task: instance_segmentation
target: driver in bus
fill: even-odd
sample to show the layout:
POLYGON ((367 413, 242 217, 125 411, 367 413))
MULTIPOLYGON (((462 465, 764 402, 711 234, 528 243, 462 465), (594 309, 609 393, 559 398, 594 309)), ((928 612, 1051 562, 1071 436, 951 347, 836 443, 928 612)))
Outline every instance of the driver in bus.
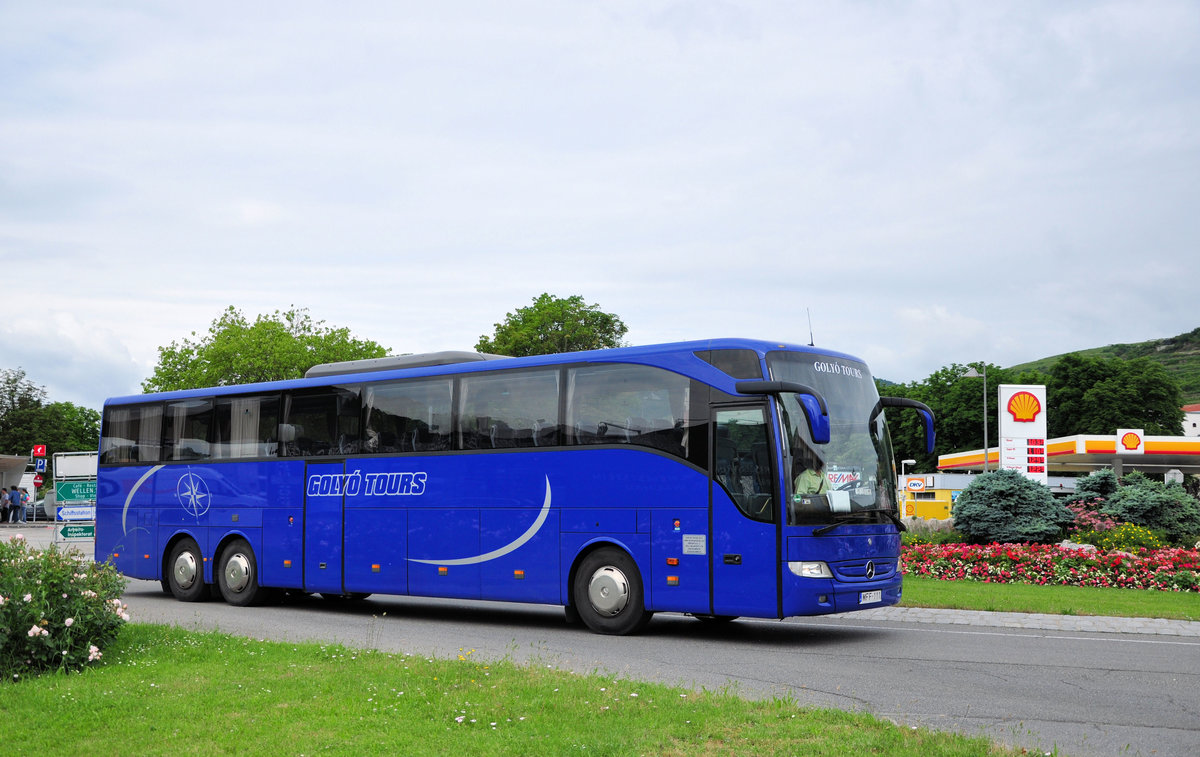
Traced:
POLYGON ((828 492, 830 488, 829 481, 825 474, 823 461, 812 448, 807 448, 796 458, 796 470, 800 471, 794 480, 794 495, 805 495, 824 494, 828 492))

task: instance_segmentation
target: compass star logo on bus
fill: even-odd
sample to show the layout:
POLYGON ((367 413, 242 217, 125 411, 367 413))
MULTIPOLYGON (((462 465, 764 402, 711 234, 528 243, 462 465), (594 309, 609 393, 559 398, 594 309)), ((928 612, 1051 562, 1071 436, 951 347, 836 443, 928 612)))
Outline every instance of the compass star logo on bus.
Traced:
POLYGON ((181 476, 177 484, 176 496, 187 513, 196 517, 204 514, 209 509, 211 497, 208 485, 203 478, 190 471, 181 476))

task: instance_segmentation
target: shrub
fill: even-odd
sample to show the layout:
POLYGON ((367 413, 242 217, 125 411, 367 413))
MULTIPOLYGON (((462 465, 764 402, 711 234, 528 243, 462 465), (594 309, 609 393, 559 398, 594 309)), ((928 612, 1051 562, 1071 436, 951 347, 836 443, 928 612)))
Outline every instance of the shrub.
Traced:
POLYGON ((97 564, 72 551, 61 551, 54 547, 44 550, 34 550, 18 535, 0 543, 0 678, 12 681, 24 674, 53 670, 76 670, 99 658, 103 650, 116 636, 121 624, 128 619, 127 608, 119 601, 126 582, 111 564, 97 564))
POLYGON ((1162 531, 1172 543, 1181 545, 1200 531, 1200 502, 1190 495, 1177 483, 1165 484, 1148 478, 1140 472, 1134 472, 1123 477, 1121 486, 1101 508, 1102 512, 1122 521, 1139 525, 1155 531, 1162 531))
POLYGON ((975 542, 982 543, 996 542, 1007 543, 1037 542, 1044 543, 1056 540, 1066 526, 1074 520, 1074 514, 1054 498, 1046 486, 1012 470, 1001 470, 980 475, 960 494, 952 509, 956 528, 975 542))
POLYGON ((1074 494, 1071 498, 1071 502, 1083 502, 1095 500, 1102 503, 1112 496, 1119 489, 1119 482, 1112 469, 1106 468, 1076 479, 1074 494))

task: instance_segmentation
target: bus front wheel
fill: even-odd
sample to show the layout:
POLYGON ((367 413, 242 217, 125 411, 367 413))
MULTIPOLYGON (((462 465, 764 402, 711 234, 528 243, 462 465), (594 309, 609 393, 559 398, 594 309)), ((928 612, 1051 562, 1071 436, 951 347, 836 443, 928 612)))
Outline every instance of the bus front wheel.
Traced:
POLYGON ((167 564, 168 572, 164 580, 165 586, 176 599, 185 602, 198 602, 208 597, 208 586, 204 583, 203 560, 199 548, 195 541, 189 538, 183 538, 174 545, 169 555, 167 564))
POLYGON ((256 558, 248 542, 241 538, 233 540, 222 552, 218 566, 217 581, 221 595, 227 603, 236 606, 250 606, 259 604, 265 600, 267 592, 258 582, 258 574, 256 558))
POLYGON ((605 546, 587 555, 576 572, 572 591, 573 605, 583 623, 595 633, 618 635, 634 633, 645 627, 652 614, 645 609, 643 585, 638 569, 632 558, 622 550, 605 546))

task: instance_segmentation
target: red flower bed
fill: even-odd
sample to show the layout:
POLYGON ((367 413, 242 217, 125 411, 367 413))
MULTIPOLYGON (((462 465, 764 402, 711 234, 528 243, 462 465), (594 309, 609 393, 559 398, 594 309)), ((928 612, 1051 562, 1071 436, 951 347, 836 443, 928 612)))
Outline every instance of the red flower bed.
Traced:
POLYGON ((902 549, 901 568, 905 574, 946 580, 1149 589, 1168 591, 1200 591, 1200 551, 1172 548, 1150 550, 1140 549, 1137 554, 1069 549, 1054 545, 1018 544, 993 544, 981 546, 961 544, 907 546, 902 549))

